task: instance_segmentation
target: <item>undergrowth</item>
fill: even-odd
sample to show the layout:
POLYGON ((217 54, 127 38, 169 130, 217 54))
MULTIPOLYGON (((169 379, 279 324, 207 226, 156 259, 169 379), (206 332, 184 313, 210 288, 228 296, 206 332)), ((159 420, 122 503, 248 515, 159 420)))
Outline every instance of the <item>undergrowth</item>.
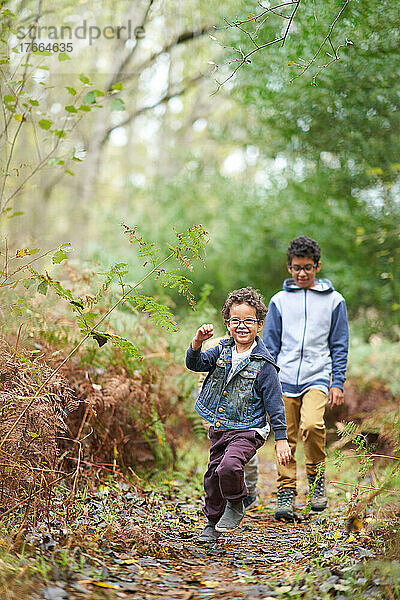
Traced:
POLYGON ((400 396, 400 362, 399 341, 392 341, 380 335, 372 335, 367 343, 359 334, 358 336, 357 328, 353 328, 352 334, 350 337, 349 363, 348 376, 358 380, 360 387, 370 385, 376 380, 383 382, 394 396, 400 396))
MULTIPOLYGON (((197 378, 184 368, 184 356, 194 332, 202 323, 211 322, 216 326, 216 336, 224 333, 221 315, 209 302, 210 286, 204 287, 196 312, 183 313, 176 318, 177 331, 161 329, 134 306, 122 302, 112 310, 113 319, 102 319, 102 332, 93 326, 92 304, 96 298, 95 270, 86 268, 82 270, 69 266, 62 276, 61 289, 68 287, 74 302, 83 303, 77 307, 78 320, 68 308, 71 301, 61 304, 59 296, 43 295, 43 283, 50 289, 56 281, 50 278, 40 279, 41 289, 24 304, 18 301, 18 290, 7 289, 7 301, 23 313, 23 326, 15 328, 15 319, 5 319, 3 331, 17 353, 28 352, 30 364, 43 360, 56 370, 63 364, 62 371, 81 401, 80 408, 68 416, 69 437, 73 442, 75 454, 70 453, 61 441, 62 469, 75 475, 51 490, 45 516, 38 513, 29 516, 23 505, 2 514, 3 532, 0 539, 0 597, 8 600, 29 597, 34 580, 44 583, 67 573, 78 573, 101 580, 105 572, 104 551, 129 551, 132 556, 172 557, 176 551, 167 545, 160 531, 167 522, 186 530, 198 526, 207 454, 206 430, 193 407, 197 378), (135 348, 140 348, 141 357, 124 343, 113 343, 114 338, 133 340, 135 348), (80 344, 83 330, 88 342, 75 354, 69 350, 80 344), (70 357, 66 364, 63 358, 69 351, 70 357)), ((382 393, 382 387, 373 388, 377 379, 382 379, 389 394, 383 406, 358 420, 379 439, 384 434, 392 455, 391 459, 379 457, 379 447, 372 448, 363 429, 345 430, 349 438, 330 455, 328 475, 336 500, 343 508, 341 515, 343 526, 349 517, 360 516, 361 526, 349 532, 338 531, 337 519, 328 516, 324 533, 319 525, 310 539, 315 554, 324 549, 323 535, 339 548, 341 561, 353 560, 354 540, 364 540, 376 557, 386 556, 398 561, 399 543, 396 515, 400 485, 398 459, 399 412, 394 403, 397 390, 393 375, 397 367, 394 344, 380 340, 369 354, 362 342, 353 342, 350 373, 360 384, 361 393, 372 389, 377 396, 382 393)), ((380 577, 385 591, 387 563, 376 561, 348 571, 348 583, 332 584, 348 586, 353 599, 364 598, 372 581, 380 577)), ((290 598, 311 598, 321 582, 322 570, 333 565, 328 560, 312 564, 301 585, 291 589, 290 598)), ((101 319, 121 295, 120 282, 110 283, 108 300, 96 299, 97 317, 101 319)), ((173 309, 173 302, 164 291, 153 301, 173 309)), ((321 597, 331 597, 334 587, 325 589, 321 597)), ((150 303, 158 315, 166 315, 150 303)))

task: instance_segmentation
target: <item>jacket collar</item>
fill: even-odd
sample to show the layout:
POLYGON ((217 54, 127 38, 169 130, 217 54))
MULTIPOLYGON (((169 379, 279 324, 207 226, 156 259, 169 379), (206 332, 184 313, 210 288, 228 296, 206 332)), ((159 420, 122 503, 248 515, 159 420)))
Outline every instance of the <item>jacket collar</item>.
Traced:
MULTIPOLYGON (((324 294, 333 292, 334 288, 330 280, 323 278, 316 279, 313 287, 308 289, 311 291, 322 293, 324 294)), ((284 291, 293 292, 300 291, 304 289, 296 285, 292 278, 284 279, 283 288, 284 291)))
MULTIPOLYGON (((257 335, 255 339, 257 345, 253 349, 250 355, 250 360, 253 358, 261 358, 275 365, 276 364, 272 356, 266 347, 262 339, 257 335)), ((226 339, 222 339, 220 342, 221 345, 227 347, 234 347, 235 343, 233 337, 231 337, 226 339)))

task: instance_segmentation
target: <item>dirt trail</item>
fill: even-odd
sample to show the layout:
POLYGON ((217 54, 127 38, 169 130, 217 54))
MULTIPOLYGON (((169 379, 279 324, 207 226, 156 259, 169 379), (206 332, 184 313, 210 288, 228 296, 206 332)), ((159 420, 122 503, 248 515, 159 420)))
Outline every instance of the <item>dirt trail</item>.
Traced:
MULTIPOLYGON (((349 537, 344 528, 344 507, 331 506, 323 514, 307 516, 295 524, 276 522, 273 517, 275 502, 275 468, 273 462, 260 452, 260 504, 247 513, 241 526, 234 534, 221 536, 217 544, 211 547, 202 547, 196 544, 196 538, 206 522, 200 513, 201 497, 177 502, 172 491, 170 498, 150 496, 142 498, 130 494, 129 509, 121 512, 110 536, 104 538, 100 566, 88 558, 86 566, 79 574, 75 572, 55 580, 43 592, 42 598, 49 600, 114 599, 119 598, 183 600, 209 598, 218 599, 319 598, 319 588, 329 592, 329 597, 346 598, 342 594, 349 590, 348 576, 353 577, 362 559, 374 556, 367 539, 349 537), (315 566, 316 557, 320 565, 315 566)), ((305 484, 300 481, 299 505, 304 499, 305 484)))

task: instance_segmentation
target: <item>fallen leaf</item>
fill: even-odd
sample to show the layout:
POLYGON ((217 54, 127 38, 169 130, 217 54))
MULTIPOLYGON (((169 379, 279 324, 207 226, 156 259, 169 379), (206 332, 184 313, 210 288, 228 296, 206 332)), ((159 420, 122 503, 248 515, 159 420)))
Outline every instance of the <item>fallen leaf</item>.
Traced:
POLYGON ((81 584, 92 585, 103 588, 120 590, 121 588, 118 586, 99 581, 90 580, 86 579, 88 580, 78 580, 78 583, 81 584))
POLYGON ((362 521, 358 516, 354 516, 354 517, 349 518, 347 522, 346 523, 346 529, 348 533, 355 532, 357 532, 361 530, 363 526, 362 521))
POLYGON ((137 560, 132 558, 128 559, 122 560, 120 564, 126 565, 139 564, 137 560))
POLYGON ((342 536, 342 532, 338 530, 336 532, 335 530, 334 536, 333 534, 334 539, 340 539, 342 536))
POLYGON ((203 581, 200 581, 201 584, 209 588, 215 588, 219 586, 220 584, 220 582, 218 581, 212 581, 207 580, 203 581))

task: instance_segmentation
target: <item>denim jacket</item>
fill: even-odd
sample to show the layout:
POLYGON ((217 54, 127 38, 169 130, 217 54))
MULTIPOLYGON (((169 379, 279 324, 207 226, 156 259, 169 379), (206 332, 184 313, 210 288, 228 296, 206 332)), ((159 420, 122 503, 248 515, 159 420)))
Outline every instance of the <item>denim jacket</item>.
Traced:
POLYGON ((191 370, 198 372, 209 371, 196 402, 195 409, 203 418, 212 423, 215 430, 220 431, 235 429, 249 429, 265 427, 268 414, 276 440, 286 439, 286 421, 281 389, 277 372, 279 369, 261 339, 257 335, 256 340, 257 344, 249 356, 238 365, 234 373, 230 374, 232 359, 233 338, 221 340, 218 345, 204 352, 199 349, 194 351, 190 345, 186 357, 186 366, 191 370))

